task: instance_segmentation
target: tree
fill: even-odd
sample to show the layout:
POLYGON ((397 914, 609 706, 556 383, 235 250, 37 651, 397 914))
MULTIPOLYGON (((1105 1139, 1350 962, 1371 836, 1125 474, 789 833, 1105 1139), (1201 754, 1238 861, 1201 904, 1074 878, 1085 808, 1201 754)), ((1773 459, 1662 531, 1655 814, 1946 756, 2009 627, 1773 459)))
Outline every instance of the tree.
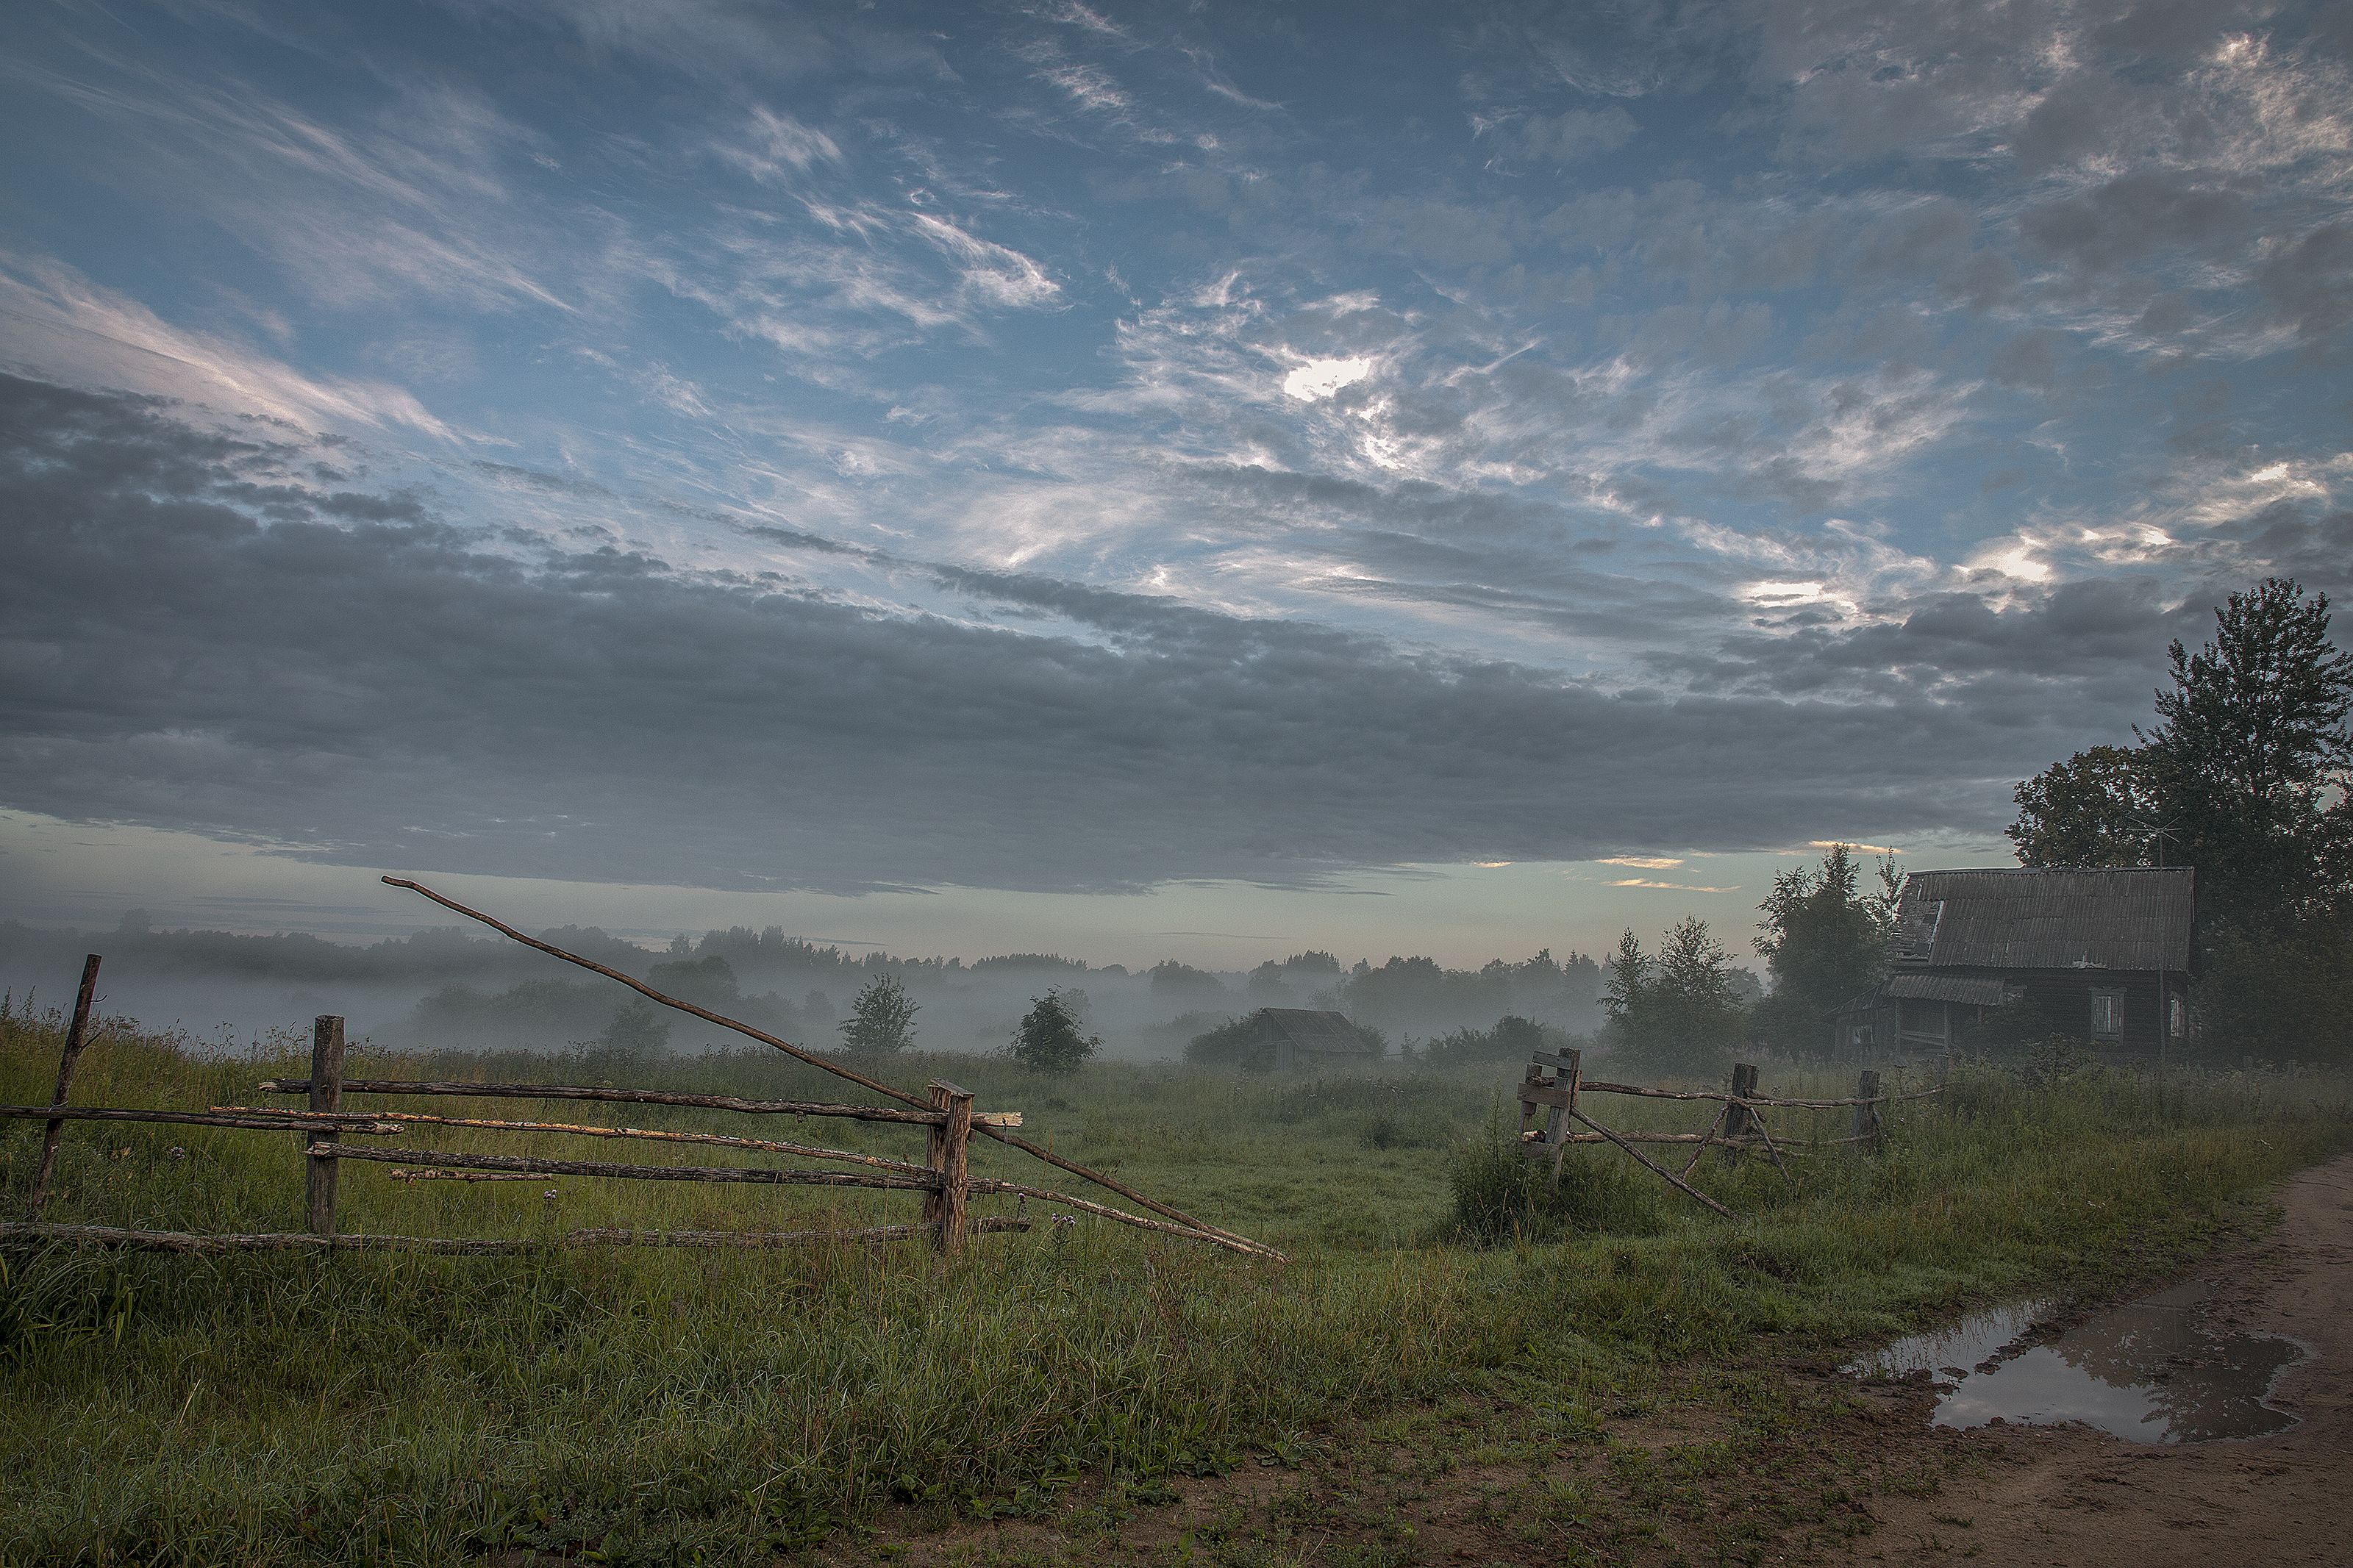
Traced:
POLYGON ((659 1015, 651 1003, 640 998, 633 998, 622 1004, 595 1042, 599 1048, 625 1057, 642 1058, 662 1055, 667 1049, 671 1025, 659 1015))
POLYGON ((1646 954, 1630 929, 1609 963, 1605 1004, 1618 1044, 1630 1054, 1667 1067, 1696 1071, 1715 1068, 1746 1031, 1746 1011, 1729 959, 1703 920, 1688 916, 1664 933, 1656 958, 1646 954))
POLYGON ((2084 751, 2017 786, 2013 795, 2021 815, 2006 831, 2021 864, 2031 868, 2125 867, 2148 864, 2152 826, 2159 818, 2140 753, 2116 745, 2100 745, 2084 751))
POLYGON ((1060 987, 1051 987, 1041 996, 1032 998, 1032 1007, 1020 1022, 1011 1047, 1011 1055, 1024 1066, 1040 1072, 1069 1073, 1103 1048, 1101 1038, 1084 1034, 1077 1008, 1060 987))
POLYGON ((2284 932, 2322 915, 2348 913, 2353 892, 2353 806, 2346 795, 2347 771, 2353 768, 2353 656, 2338 652, 2330 641, 2327 595, 2306 596, 2294 579, 2270 578, 2247 594, 2232 594, 2217 614, 2216 637, 2193 655, 2177 639, 2168 649, 2173 689, 2157 694, 2158 728, 2140 736, 2149 789, 2167 825, 2179 834, 2184 858, 2198 869, 2201 902, 2226 926, 2247 932, 2284 932))
POLYGON ((2157 692, 2155 730, 2136 730, 2137 748, 2098 747, 2078 754, 2017 787, 2021 816, 2008 832, 2023 864, 2032 867, 2146 865, 2158 861, 2195 868, 2201 921, 2213 930, 2278 937, 2320 919, 2353 916, 2353 807, 2346 795, 2347 771, 2353 766, 2353 659, 2330 643, 2328 599, 2304 592, 2293 579, 2271 578, 2216 609, 2216 636, 2194 655, 2178 639, 2168 648, 2171 689, 2157 692))
POLYGON ((1774 983, 1772 994, 1760 1007, 1757 1022, 1762 1034, 1787 1047, 1803 1049, 1828 1044, 1830 1010, 1875 986, 1883 973, 1901 881, 1890 859, 1880 860, 1877 889, 1865 892, 1852 846, 1836 843, 1824 855, 1818 868, 1799 867, 1776 875, 1772 890, 1758 907, 1765 917, 1752 946, 1766 960, 1774 983))
POLYGON ((913 1021, 920 1007, 910 998, 898 976, 883 973, 873 976, 853 1000, 852 1016, 839 1026, 847 1049, 861 1052, 887 1052, 902 1050, 913 1045, 914 1037, 913 1021))

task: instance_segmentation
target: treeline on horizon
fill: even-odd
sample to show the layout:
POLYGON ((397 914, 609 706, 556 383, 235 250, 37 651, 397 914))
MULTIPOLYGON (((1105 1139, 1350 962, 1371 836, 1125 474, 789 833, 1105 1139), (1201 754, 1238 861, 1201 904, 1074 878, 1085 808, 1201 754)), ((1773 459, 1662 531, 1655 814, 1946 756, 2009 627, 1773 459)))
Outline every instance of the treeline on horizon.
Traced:
MULTIPOLYGON (((636 977, 667 994, 816 1047, 836 1045, 859 995, 877 977, 894 977, 915 996, 933 1003, 1057 989, 1115 1006, 1145 1047, 1174 1056, 1191 1037, 1261 1006, 1332 1007, 1405 1040, 1516 1013, 1563 1029, 1588 1030, 1598 1023, 1603 973, 1596 958, 1573 951, 1558 961, 1546 949, 1520 963, 1496 959, 1476 969, 1452 969, 1419 954, 1344 966, 1333 953, 1311 950, 1243 970, 1211 972, 1169 959, 1142 970, 1028 952, 965 960, 863 952, 744 925, 677 937, 658 952, 590 927, 563 926, 537 933, 542 940, 636 977)), ((355 985, 427 988, 411 1011, 409 1028, 423 1041, 449 1045, 578 1045, 634 1054, 658 1053, 671 1044, 670 1016, 601 980, 550 977, 548 959, 511 943, 450 926, 368 943, 336 943, 302 931, 257 935, 194 929, 157 930, 136 910, 110 931, 53 930, 0 921, 0 966, 11 974, 72 973, 84 952, 103 952, 111 971, 314 986, 355 985)), ((916 1022, 915 1042, 962 1049, 974 1043, 965 1028, 943 1040, 916 1022)))

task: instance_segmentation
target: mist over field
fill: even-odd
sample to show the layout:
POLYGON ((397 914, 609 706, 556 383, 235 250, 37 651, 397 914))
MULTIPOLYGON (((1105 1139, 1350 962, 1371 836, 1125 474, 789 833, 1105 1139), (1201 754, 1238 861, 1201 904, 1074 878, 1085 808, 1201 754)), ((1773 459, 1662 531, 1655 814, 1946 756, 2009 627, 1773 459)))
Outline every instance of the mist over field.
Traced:
MULTIPOLYGON (((1318 951, 1273 956, 1246 971, 1211 972, 1172 961, 1137 971, 1037 953, 939 959, 858 952, 742 927, 685 936, 655 952, 589 928, 556 928, 532 934, 675 995, 818 1050, 837 1049, 856 994, 875 975, 897 976, 919 1006, 913 1044, 929 1052, 1001 1054, 1033 1000, 1051 986, 1063 989, 1113 1060, 1175 1059, 1194 1037, 1260 1006, 1332 1008, 1382 1032, 1397 1049, 1457 1029, 1486 1030, 1507 1015, 1584 1035, 1600 1025, 1601 969, 1589 955, 1545 952, 1471 970, 1450 970, 1423 956, 1349 963, 1318 951)), ((0 921, 0 986, 37 1006, 64 1005, 85 952, 104 953, 101 1009, 233 1050, 275 1031, 306 1031, 315 1014, 344 1016, 350 1034, 387 1048, 550 1049, 622 1041, 655 1055, 742 1044, 742 1037, 673 1010, 654 1014, 624 987, 511 942, 446 927, 369 944, 333 943, 302 932, 259 935, 153 928, 135 910, 111 931, 46 930, 0 921)))

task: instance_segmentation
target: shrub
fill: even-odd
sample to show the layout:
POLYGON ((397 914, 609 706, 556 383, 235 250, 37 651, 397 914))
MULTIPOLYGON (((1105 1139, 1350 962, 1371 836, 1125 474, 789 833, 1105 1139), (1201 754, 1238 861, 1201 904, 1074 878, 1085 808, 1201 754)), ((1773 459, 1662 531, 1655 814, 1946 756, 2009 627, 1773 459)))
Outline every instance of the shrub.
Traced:
POLYGON ((1514 1131, 1492 1117, 1483 1130, 1456 1147, 1448 1164, 1457 1236, 1480 1246, 1493 1246, 1520 1239, 1546 1242, 1577 1232, 1645 1232, 1657 1227, 1656 1201, 1615 1151, 1570 1150, 1562 1163, 1559 1185, 1553 1187, 1549 1163, 1526 1157, 1514 1131))
POLYGON ((1042 996, 1032 998, 1032 1008, 1020 1023, 1010 1050, 1015 1059, 1035 1071, 1069 1074, 1102 1049, 1101 1038, 1083 1034, 1075 1004, 1066 997, 1064 988, 1051 987, 1042 996))

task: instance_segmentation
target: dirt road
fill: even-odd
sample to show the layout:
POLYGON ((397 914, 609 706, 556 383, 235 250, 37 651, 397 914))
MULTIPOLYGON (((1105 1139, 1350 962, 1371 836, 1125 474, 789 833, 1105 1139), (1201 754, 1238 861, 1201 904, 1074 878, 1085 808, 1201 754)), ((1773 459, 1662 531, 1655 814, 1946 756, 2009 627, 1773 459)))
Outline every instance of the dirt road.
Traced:
POLYGON ((1852 1546, 1853 1562, 1943 1563, 1965 1555, 2000 1564, 2063 1564, 2073 1568, 2222 1568, 2243 1563, 2353 1563, 2353 1155, 2307 1171, 2283 1187, 2284 1224, 2263 1241, 2203 1268, 2213 1319, 2221 1326, 2291 1336, 2317 1353, 2283 1375, 2274 1401, 2303 1418, 2301 1425, 2274 1438, 2185 1446, 2142 1447, 2083 1428, 1991 1428, 1922 1438, 1958 1448, 1966 1466, 1933 1498, 1873 1500, 1882 1527, 1852 1546))

